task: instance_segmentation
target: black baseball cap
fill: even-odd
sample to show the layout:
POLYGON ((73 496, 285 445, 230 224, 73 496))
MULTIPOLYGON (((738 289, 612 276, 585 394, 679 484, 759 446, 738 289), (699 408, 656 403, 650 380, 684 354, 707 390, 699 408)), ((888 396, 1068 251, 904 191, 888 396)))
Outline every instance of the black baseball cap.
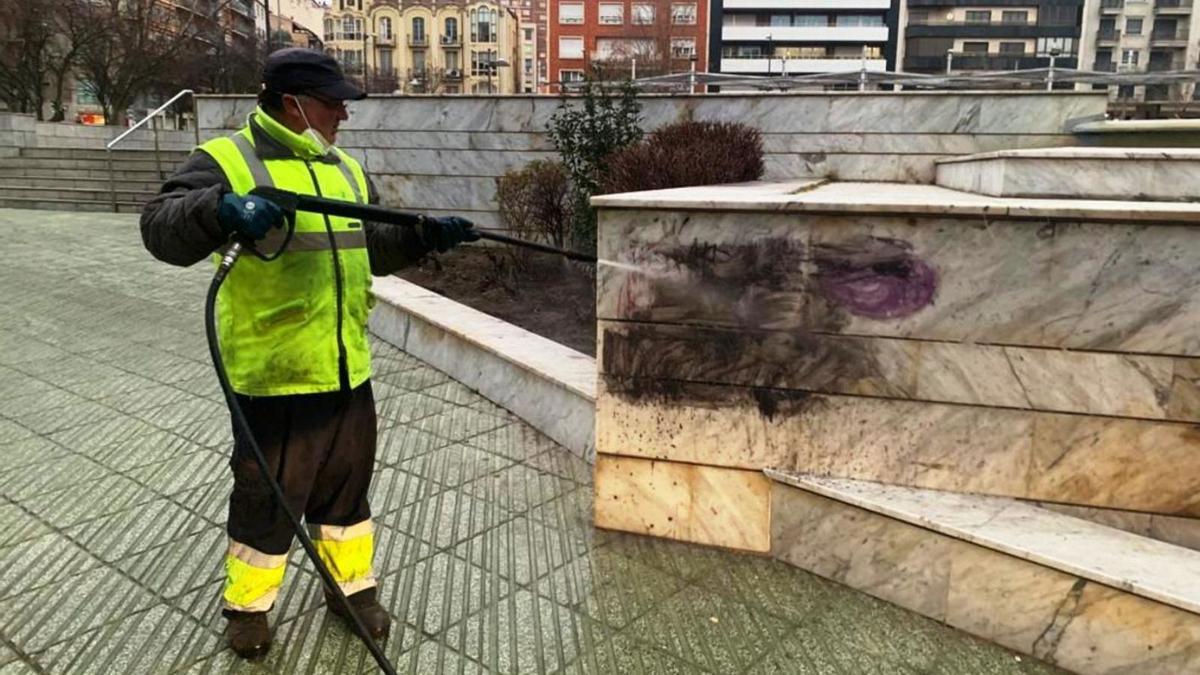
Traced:
POLYGON ((336 60, 323 52, 305 48, 284 48, 271 53, 265 61, 262 78, 264 89, 282 94, 311 94, 330 100, 361 100, 368 95, 346 78, 336 60))

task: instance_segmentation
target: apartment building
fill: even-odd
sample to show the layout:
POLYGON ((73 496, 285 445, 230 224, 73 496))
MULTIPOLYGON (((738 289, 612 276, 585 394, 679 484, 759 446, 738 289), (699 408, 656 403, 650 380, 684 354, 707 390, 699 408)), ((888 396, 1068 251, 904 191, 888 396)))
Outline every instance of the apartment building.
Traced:
POLYGON ((1084 0, 907 0, 899 16, 904 34, 899 46, 898 61, 906 72, 929 73, 987 71, 1006 71, 1049 67, 1052 57, 1057 68, 1076 68, 1079 62, 1080 20, 1084 0))
POLYGON ((502 0, 502 4, 514 12, 518 18, 520 26, 522 47, 519 89, 524 92, 531 87, 531 91, 544 93, 547 89, 548 77, 548 55, 547 40, 548 0, 502 0), (529 58, 533 59, 527 71, 525 60, 529 58), (526 48, 527 44, 532 44, 532 51, 526 48))
POLYGON ((734 74, 759 75, 795 75, 811 73, 859 70, 865 66, 870 71, 887 71, 895 62, 897 14, 900 0, 714 0, 713 15, 711 71, 734 74))
MULTIPOLYGON (((1200 12, 1195 9, 1194 0, 1086 0, 1083 12, 1083 28, 1080 51, 1082 68, 1102 72, 1159 72, 1197 68, 1200 57, 1200 12)), ((1159 84, 1116 86, 1110 88, 1113 110, 1119 113, 1133 113, 1154 107, 1167 108, 1178 107, 1196 97, 1197 87, 1193 84, 1159 84)))
POLYGON ((561 84, 581 81, 589 71, 608 78, 627 76, 641 77, 690 71, 694 66, 698 73, 707 70, 709 53, 707 41, 709 18, 706 0, 554 0, 550 6, 548 39, 549 53, 549 77, 552 91, 558 91, 561 84))
POLYGON ((378 93, 512 93, 518 90, 519 22, 515 13, 496 2, 452 3, 415 2, 402 6, 395 0, 338 0, 327 12, 324 21, 326 51, 337 58, 346 72, 364 83, 368 91, 378 93))

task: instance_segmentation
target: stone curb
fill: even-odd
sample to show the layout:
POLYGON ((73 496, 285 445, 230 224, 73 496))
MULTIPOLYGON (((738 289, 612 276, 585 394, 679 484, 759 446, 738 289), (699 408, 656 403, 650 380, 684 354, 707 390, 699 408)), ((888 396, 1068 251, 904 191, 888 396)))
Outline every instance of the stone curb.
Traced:
POLYGON ((511 412, 588 462, 594 462, 594 430, 597 370, 594 358, 396 277, 375 277, 372 289, 378 301, 370 319, 369 328, 378 337, 451 376, 511 412))

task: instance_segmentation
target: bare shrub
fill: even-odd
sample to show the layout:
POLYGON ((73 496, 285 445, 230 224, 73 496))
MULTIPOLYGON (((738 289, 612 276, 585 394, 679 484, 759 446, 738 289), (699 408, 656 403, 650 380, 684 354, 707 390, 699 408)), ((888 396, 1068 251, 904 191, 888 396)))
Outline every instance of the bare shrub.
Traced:
POLYGON ((753 181, 761 178, 764 170, 761 136, 757 130, 744 124, 732 122, 684 121, 662 127, 652 132, 642 141, 618 151, 608 159, 601 184, 602 193, 612 193, 753 181))

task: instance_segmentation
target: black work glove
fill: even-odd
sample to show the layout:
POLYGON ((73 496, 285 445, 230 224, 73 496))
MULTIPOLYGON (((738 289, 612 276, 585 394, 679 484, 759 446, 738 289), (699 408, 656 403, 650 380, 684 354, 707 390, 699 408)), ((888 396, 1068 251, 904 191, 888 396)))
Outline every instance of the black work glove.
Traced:
POLYGON ((476 241, 481 237, 475 230, 472 222, 464 218, 456 216, 436 217, 422 216, 418 229, 423 243, 427 248, 435 250, 440 253, 446 251, 460 243, 476 241))
POLYGON ((218 213, 218 223, 227 235, 240 234, 256 241, 262 239, 270 229, 281 226, 284 221, 284 211, 274 202, 257 195, 239 195, 229 192, 221 197, 218 213))

